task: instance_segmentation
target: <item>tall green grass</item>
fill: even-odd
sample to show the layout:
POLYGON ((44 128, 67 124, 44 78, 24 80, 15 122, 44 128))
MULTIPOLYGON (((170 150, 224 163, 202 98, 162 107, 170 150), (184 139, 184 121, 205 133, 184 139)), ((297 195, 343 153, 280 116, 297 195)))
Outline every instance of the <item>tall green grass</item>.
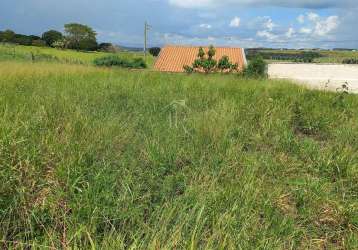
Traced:
POLYGON ((21 249, 67 248, 80 249, 339 249, 358 249, 358 96, 307 90, 286 82, 263 80, 245 80, 231 75, 177 75, 143 71, 105 70, 82 66, 44 64, 0 63, 0 248, 21 249))
MULTIPOLYGON (((96 52, 84 52, 72 50, 63 50, 52 48, 44 47, 26 46, 7 44, 0 44, 0 61, 7 61, 11 60, 20 61, 32 61, 34 57, 35 61, 49 61, 60 62, 70 64, 81 64, 88 65, 92 64, 95 59, 104 57, 110 55, 116 55, 126 60, 131 60, 135 58, 144 58, 143 53, 129 52, 124 51, 113 54, 114 53, 96 52)), ((154 57, 147 55, 146 60, 147 65, 151 68, 154 63, 154 57)))

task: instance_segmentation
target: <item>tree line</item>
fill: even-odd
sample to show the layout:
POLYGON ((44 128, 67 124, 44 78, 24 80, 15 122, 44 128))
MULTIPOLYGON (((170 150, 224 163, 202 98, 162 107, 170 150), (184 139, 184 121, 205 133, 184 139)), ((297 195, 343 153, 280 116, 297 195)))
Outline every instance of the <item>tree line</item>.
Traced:
POLYGON ((11 43, 28 46, 39 46, 43 47, 47 46, 62 49, 70 49, 88 51, 114 51, 115 47, 110 43, 97 43, 97 33, 89 26, 77 23, 70 23, 64 25, 64 34, 56 30, 51 30, 44 32, 41 36, 31 35, 18 34, 11 30, 0 31, 0 42, 7 43, 11 43))

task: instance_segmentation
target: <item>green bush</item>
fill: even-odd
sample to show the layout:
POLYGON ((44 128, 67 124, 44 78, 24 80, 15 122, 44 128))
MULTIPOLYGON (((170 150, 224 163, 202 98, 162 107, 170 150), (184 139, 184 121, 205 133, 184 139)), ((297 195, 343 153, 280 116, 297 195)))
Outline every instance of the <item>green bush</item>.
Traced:
POLYGON ((43 33, 42 36, 42 40, 44 40, 48 46, 52 46, 54 43, 63 39, 63 36, 61 32, 54 30, 50 30, 48 31, 43 33))
POLYGON ((116 66, 126 68, 138 68, 136 69, 146 68, 147 66, 146 64, 142 58, 126 59, 120 57, 116 55, 110 55, 112 56, 107 56, 95 59, 93 63, 97 66, 111 67, 116 66))
POLYGON ((324 56, 320 53, 313 51, 306 51, 291 53, 293 52, 288 52, 266 51, 262 51, 255 49, 248 49, 247 52, 247 58, 248 60, 252 60, 254 58, 259 55, 263 57, 263 59, 268 60, 290 61, 294 62, 313 63, 316 58, 320 58, 324 56))
POLYGON ((204 49, 200 46, 199 51, 197 57, 190 67, 188 64, 183 67, 184 71, 189 74, 191 73, 198 72, 212 73, 221 72, 230 72, 237 71, 238 69, 238 64, 235 64, 231 63, 228 56, 223 56, 223 57, 219 59, 219 61, 215 60, 214 57, 216 53, 216 49, 211 44, 207 53, 205 53, 204 49))
POLYGON ((251 60, 248 65, 243 72, 244 76, 257 78, 260 77, 267 77, 267 64, 261 56, 257 56, 251 60))
POLYGON ((153 56, 155 57, 159 56, 161 49, 160 47, 153 47, 149 49, 149 53, 153 56))
POLYGON ((43 40, 33 40, 32 42, 32 46, 42 47, 46 47, 47 45, 45 41, 43 40))
POLYGON ((186 64, 183 68, 186 73, 189 74, 193 73, 194 72, 194 68, 187 65, 186 64))
POLYGON ((345 59, 341 62, 344 64, 358 64, 358 59, 356 58, 351 58, 349 59, 345 59))

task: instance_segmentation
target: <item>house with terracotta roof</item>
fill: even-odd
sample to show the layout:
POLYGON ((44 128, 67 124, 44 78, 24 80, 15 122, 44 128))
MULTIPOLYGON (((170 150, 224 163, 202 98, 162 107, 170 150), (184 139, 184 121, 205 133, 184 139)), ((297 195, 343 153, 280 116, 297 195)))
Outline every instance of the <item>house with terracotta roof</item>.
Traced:
MULTIPOLYGON (((165 46, 161 51, 155 63, 154 69, 158 71, 169 72, 184 72, 184 66, 191 66, 192 64, 197 58, 200 47, 184 46, 165 46)), ((215 47, 216 51, 214 58, 217 61, 224 56, 228 56, 231 63, 238 65, 238 69, 241 70, 244 68, 247 63, 245 54, 244 49, 240 48, 219 47, 215 47)), ((207 47, 203 47, 204 51, 207 52, 209 48, 207 47)))

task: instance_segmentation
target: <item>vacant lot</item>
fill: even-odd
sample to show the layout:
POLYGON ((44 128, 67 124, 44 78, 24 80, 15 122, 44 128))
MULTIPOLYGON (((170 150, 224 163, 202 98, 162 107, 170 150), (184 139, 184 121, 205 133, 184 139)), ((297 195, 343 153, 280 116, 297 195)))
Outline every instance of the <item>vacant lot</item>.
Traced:
POLYGON ((317 64, 284 64, 269 64, 268 71, 270 78, 283 79, 291 79, 303 84, 314 88, 323 89, 336 90, 342 87, 342 84, 348 83, 349 91, 353 93, 358 93, 358 65, 317 64))
POLYGON ((1 62, 0 70, 0 248, 34 248, 129 249, 358 249, 358 96, 312 91, 285 82, 240 79, 236 76, 175 75, 144 71, 104 70, 86 66, 75 66, 60 64, 1 62))

